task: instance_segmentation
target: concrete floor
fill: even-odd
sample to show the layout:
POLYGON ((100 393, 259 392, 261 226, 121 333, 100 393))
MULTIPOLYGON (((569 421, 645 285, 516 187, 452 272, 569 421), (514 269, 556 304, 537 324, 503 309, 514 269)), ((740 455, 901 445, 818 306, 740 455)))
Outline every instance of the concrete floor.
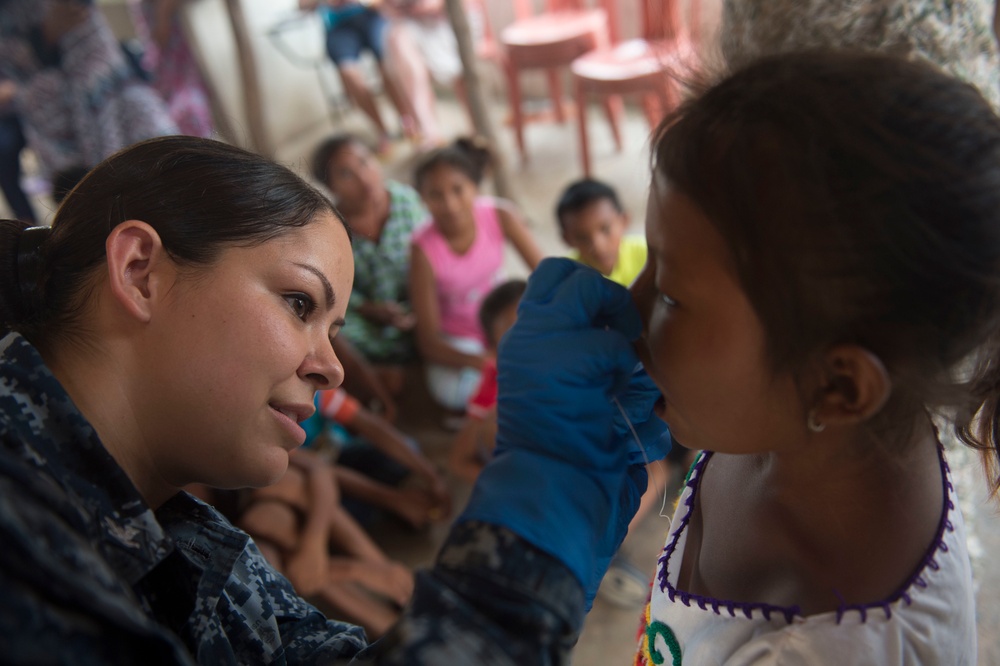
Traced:
MULTIPOLYGON (((493 107, 503 154, 512 172, 516 200, 525 213, 534 234, 548 254, 565 253, 552 214, 555 196, 564 184, 580 176, 575 125, 536 124, 527 129, 530 160, 523 164, 514 159, 512 133, 501 125, 505 107, 498 99, 493 107)), ((978 588, 978 607, 981 665, 1000 664, 1000 639, 993 628, 1000 626, 1000 567, 989 560, 989 554, 1000 552, 1000 520, 993 505, 987 504, 985 487, 975 456, 960 447, 949 447, 963 508, 970 531, 969 542, 978 588)), ((615 154, 606 124, 596 112, 592 120, 592 154, 596 176, 617 187, 631 215, 632 230, 641 234, 648 174, 647 127, 637 114, 630 114, 624 133, 625 150, 615 154)), ((579 666, 603 666, 629 663, 634 651, 640 609, 620 609, 598 600, 588 618, 573 660, 579 666)), ((444 524, 419 533, 387 525, 377 535, 390 555, 417 567, 430 563, 448 528, 444 524)), ((432 458, 443 463, 450 439, 426 398, 415 392, 406 398, 402 426, 415 436, 432 458)), ((278 159, 304 173, 310 149, 319 139, 338 128, 369 132, 359 113, 350 112, 332 122, 311 129, 279 148, 278 159)), ((628 558, 642 570, 651 572, 670 523, 652 512, 622 547, 628 558)), ((387 173, 407 180, 414 156, 412 149, 400 142, 386 162, 387 173)), ((449 134, 467 133, 467 124, 459 106, 445 100, 439 111, 449 134)), ((508 263, 512 275, 524 275, 525 268, 513 256, 508 263)), ((40 212, 49 218, 52 205, 42 196, 37 198, 40 212)), ((456 505, 459 509, 469 490, 455 485, 456 505)))

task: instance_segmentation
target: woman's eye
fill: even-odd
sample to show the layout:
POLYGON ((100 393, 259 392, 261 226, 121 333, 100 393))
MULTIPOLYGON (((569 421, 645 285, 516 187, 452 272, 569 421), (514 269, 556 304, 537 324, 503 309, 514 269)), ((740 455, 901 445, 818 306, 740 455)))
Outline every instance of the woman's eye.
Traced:
POLYGON ((305 320, 311 312, 315 309, 315 305, 311 298, 304 294, 291 294, 285 296, 285 300, 289 305, 296 316, 303 320, 305 320))

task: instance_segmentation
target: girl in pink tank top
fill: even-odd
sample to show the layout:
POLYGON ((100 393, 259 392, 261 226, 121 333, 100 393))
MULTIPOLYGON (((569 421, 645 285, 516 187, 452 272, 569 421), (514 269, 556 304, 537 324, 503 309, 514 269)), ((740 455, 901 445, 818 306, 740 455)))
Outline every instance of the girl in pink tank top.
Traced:
POLYGON ((417 319, 416 332, 417 346, 427 364, 429 389, 436 400, 449 409, 462 410, 478 382, 480 369, 485 359, 483 334, 478 323, 477 314, 481 300, 503 276, 504 243, 509 240, 531 270, 543 256, 512 203, 479 195, 479 185, 491 158, 489 149, 469 139, 459 139, 452 145, 435 151, 426 156, 415 171, 415 185, 431 215, 430 223, 413 234, 409 292, 417 319))

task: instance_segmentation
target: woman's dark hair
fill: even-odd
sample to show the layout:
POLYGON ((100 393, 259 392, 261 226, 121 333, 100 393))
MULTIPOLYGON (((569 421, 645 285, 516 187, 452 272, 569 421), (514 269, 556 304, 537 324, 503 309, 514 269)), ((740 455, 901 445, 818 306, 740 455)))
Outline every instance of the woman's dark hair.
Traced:
POLYGON ((556 206, 556 217, 561 229, 565 231, 566 222, 565 217, 568 215, 578 213, 591 204, 601 200, 607 200, 619 214, 624 211, 616 191, 608 184, 594 179, 586 178, 572 183, 565 188, 560 196, 556 206))
POLYGON ((479 323, 489 344, 495 347, 499 340, 494 340, 492 334, 492 328, 498 317, 509 307, 518 303, 526 289, 527 283, 522 279, 512 279, 496 285, 486 296, 481 303, 478 313, 479 323))
POLYGON ((493 153, 486 141, 478 137, 462 137, 457 139, 450 145, 432 151, 423 157, 418 163, 414 172, 414 184, 417 191, 421 191, 424 180, 429 173, 441 166, 447 166, 459 170, 478 186, 490 168, 493 158, 493 153))
POLYGON ((367 144, 357 136, 349 133, 342 133, 330 137, 321 142, 313 153, 311 165, 311 174, 315 180, 325 185, 329 183, 329 165, 332 159, 336 156, 345 148, 352 145, 361 146, 368 149, 367 144))
POLYGON ((925 64, 874 54, 812 52, 781 55, 756 61, 682 107, 662 123, 654 138, 655 174, 693 200, 730 245, 734 271, 766 330, 769 357, 774 371, 798 371, 833 343, 859 344, 879 356, 894 383, 890 401, 869 426, 878 441, 914 422, 921 409, 953 415, 960 439, 983 452, 994 493, 998 489, 1000 418, 1000 120, 977 90, 925 64))
POLYGON ((16 329, 36 344, 79 333, 73 328, 87 304, 97 270, 105 261, 105 241, 110 231, 124 220, 141 219, 157 231, 170 258, 184 266, 208 266, 228 247, 255 247, 292 229, 305 226, 324 213, 337 215, 327 198, 288 169, 245 150, 216 141, 184 136, 172 136, 141 142, 110 157, 93 169, 68 195, 57 212, 51 228, 35 228, 25 233, 26 223, 6 220, 0 222, 0 328, 16 329))

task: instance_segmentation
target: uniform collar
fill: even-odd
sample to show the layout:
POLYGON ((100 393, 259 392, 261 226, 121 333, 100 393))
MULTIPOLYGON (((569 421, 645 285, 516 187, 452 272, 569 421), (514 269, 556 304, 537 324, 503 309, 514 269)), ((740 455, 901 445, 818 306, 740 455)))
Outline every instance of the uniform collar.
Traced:
POLYGON ((91 538, 109 563, 128 584, 133 585, 167 556, 174 548, 173 542, 166 534, 154 514, 125 473, 108 452, 93 429, 49 370, 35 347, 17 332, 7 332, 0 340, 0 394, 12 396, 23 409, 6 415, 11 435, 1 446, 19 448, 17 452, 25 462, 38 468, 40 483, 56 483, 63 493, 48 492, 62 515, 91 538))

